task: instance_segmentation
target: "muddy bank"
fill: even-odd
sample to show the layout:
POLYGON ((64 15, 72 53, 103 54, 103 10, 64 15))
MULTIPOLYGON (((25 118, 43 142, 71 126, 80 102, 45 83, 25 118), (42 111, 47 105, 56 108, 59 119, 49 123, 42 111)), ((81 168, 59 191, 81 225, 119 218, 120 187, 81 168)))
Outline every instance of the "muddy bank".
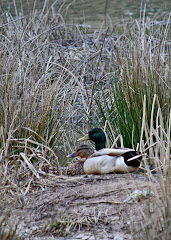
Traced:
POLYGON ((154 213, 153 204, 156 199, 156 192, 160 192, 159 185, 156 180, 149 181, 148 177, 135 173, 137 174, 127 174, 91 175, 84 175, 75 177, 57 176, 52 176, 42 177, 38 180, 34 180, 30 189, 24 198, 20 198, 20 203, 18 202, 16 207, 11 211, 10 220, 14 219, 19 221, 17 230, 18 234, 26 239, 100 239, 131 239, 132 234, 142 225, 147 217, 146 213, 150 210, 152 215, 154 213), (138 189, 142 192, 137 192, 138 189))

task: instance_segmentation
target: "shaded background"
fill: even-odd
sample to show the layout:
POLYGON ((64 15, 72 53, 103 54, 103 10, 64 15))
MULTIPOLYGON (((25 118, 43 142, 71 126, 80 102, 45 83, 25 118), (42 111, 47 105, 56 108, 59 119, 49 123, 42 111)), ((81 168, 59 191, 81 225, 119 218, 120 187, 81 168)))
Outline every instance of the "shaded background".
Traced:
MULTIPOLYGON (((125 0, 73 0, 59 0, 54 5, 55 9, 62 13, 66 12, 65 13, 66 19, 71 23, 89 24, 92 28, 99 28, 103 22, 110 24, 111 19, 113 23, 118 23, 121 21, 126 21, 131 18, 139 18, 140 14, 141 5, 141 1, 125 0)), ((149 0, 147 1, 142 1, 143 9, 146 3, 146 16, 151 18, 156 19, 160 16, 171 11, 171 0, 149 0)), ((28 14, 35 8, 41 11, 46 0, 15 0, 16 6, 19 13, 21 8, 22 8, 25 14, 28 14)), ((0 0, 0 11, 5 11, 9 10, 15 16, 14 0, 0 0)), ((48 5, 51 6, 56 0, 48 0, 48 5)))

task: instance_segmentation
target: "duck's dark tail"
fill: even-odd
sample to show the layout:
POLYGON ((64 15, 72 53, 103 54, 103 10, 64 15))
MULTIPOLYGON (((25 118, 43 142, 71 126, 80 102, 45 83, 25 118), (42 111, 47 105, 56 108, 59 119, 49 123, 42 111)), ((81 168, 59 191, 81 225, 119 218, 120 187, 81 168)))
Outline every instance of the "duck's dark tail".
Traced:
POLYGON ((134 167, 137 168, 140 166, 140 163, 142 159, 142 154, 137 154, 137 152, 135 151, 131 151, 127 152, 121 155, 123 157, 124 157, 125 164, 128 166, 134 167))

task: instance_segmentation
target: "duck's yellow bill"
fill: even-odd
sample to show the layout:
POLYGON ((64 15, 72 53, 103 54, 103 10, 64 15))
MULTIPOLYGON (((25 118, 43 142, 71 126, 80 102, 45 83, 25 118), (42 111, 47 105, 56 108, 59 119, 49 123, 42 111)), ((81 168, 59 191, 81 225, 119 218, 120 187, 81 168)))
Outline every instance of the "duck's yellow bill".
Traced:
POLYGON ((89 140, 89 135, 88 134, 83 137, 78 139, 77 141, 82 141, 89 140))

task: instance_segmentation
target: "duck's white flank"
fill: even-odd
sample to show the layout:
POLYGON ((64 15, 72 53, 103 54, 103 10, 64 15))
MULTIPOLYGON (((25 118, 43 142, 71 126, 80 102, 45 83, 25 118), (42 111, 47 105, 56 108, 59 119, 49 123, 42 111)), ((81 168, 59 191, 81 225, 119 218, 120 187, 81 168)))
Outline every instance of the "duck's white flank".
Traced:
MULTIPOLYGON (((87 159, 84 164, 84 170, 86 174, 100 174, 115 173, 121 173, 132 172, 136 171, 137 168, 131 167, 126 165, 122 156, 117 156, 117 157, 106 155, 102 155, 104 156, 98 156, 96 157, 94 156, 87 159)), ((129 150, 130 152, 130 149, 129 150)))

